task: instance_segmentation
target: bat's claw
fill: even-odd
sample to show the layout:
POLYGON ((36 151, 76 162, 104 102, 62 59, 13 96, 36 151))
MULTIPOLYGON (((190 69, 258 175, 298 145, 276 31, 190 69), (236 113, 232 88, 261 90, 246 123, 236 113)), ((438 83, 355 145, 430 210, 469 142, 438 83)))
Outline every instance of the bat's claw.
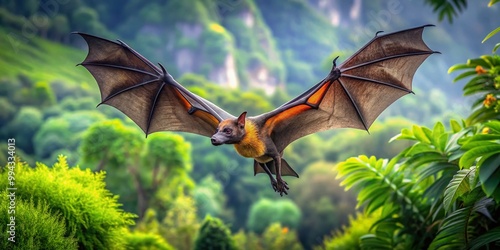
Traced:
POLYGON ((276 180, 272 179, 271 182, 272 187, 275 192, 277 192, 278 188, 278 185, 276 180))
POLYGON ((288 191, 289 189, 288 185, 283 179, 279 178, 278 180, 277 178, 277 183, 275 191, 280 193, 280 196, 283 196, 283 192, 286 195, 288 195, 287 189, 288 191))

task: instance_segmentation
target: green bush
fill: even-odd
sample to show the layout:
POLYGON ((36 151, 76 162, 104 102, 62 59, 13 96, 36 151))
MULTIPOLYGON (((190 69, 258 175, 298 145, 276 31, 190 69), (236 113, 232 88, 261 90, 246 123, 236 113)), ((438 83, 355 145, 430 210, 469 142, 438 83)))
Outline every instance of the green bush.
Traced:
POLYGON ((204 221, 201 227, 197 238, 195 244, 195 250, 216 249, 221 249, 230 250, 237 249, 234 241, 229 230, 220 219, 207 216, 204 221))
MULTIPOLYGON (((67 165, 65 157, 60 156, 57 162, 50 168, 39 162, 35 168, 30 168, 26 163, 17 162, 15 169, 15 187, 23 192, 16 193, 16 201, 23 202, 33 201, 34 206, 41 209, 46 204, 48 213, 55 218, 60 215, 65 226, 65 237, 73 238, 77 243, 79 249, 119 249, 124 247, 125 238, 124 233, 129 225, 134 224, 133 219, 135 215, 122 211, 117 201, 117 197, 112 195, 105 187, 104 179, 105 173, 94 173, 89 170, 82 170, 77 167, 71 168, 67 165)), ((0 172, 0 186, 7 187, 7 167, 0 172)))
MULTIPOLYGON (((64 222, 60 213, 51 213, 49 204, 40 201, 36 206, 32 200, 20 200, 16 199, 15 208, 15 214, 9 214, 7 210, 0 212, 0 228, 3 237, 0 243, 0 249, 60 249, 62 250, 77 249, 76 240, 71 236, 66 236, 66 227, 64 222), (13 238, 14 242, 6 240, 12 235, 8 232, 10 227, 6 224, 11 224, 10 216, 15 216, 15 237, 13 238)), ((0 193, 3 198, 0 201, 0 207, 5 208, 9 206, 9 200, 6 198, 9 193, 7 190, 0 193)), ((7 178, 3 174, 1 178, 7 178)))
POLYGON ((248 218, 247 227, 251 230, 257 233, 261 233, 270 225, 274 223, 280 223, 287 227, 293 228, 297 228, 301 218, 301 213, 300 209, 293 201, 289 200, 284 200, 272 201, 268 199, 261 199, 251 206, 248 218))
POLYGON ((126 235, 126 241, 127 249, 136 250, 173 250, 174 248, 167 243, 161 236, 154 234, 137 232, 133 232, 126 235))
POLYGON ((266 229, 262 235, 262 241, 263 249, 276 249, 299 250, 304 249, 298 240, 297 235, 295 231, 291 230, 287 227, 283 227, 278 223, 273 223, 266 229))
POLYGON ((331 249, 340 250, 352 250, 361 249, 360 244, 360 238, 364 235, 370 233, 370 229, 375 222, 379 219, 379 216, 373 215, 358 214, 355 219, 350 215, 348 226, 343 226, 342 230, 336 230, 334 233, 332 238, 325 239, 324 244, 324 248, 327 250, 331 249))

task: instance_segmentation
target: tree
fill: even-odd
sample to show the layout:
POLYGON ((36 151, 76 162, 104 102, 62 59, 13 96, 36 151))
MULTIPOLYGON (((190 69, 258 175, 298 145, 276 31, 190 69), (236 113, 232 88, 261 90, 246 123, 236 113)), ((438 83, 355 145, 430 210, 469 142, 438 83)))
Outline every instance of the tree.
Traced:
POLYGON ((33 142, 33 138, 36 132, 42 124, 42 115, 39 110, 31 107, 22 107, 19 112, 14 118, 13 120, 6 125, 6 130, 4 136, 10 138, 16 138, 16 146, 24 151, 29 154, 32 154, 34 151, 33 142))
POLYGON ((149 136, 148 140, 146 140, 144 151, 142 153, 142 158, 145 166, 149 166, 152 170, 151 181, 151 189, 156 190, 164 182, 168 181, 169 175, 177 175, 185 172, 189 172, 190 168, 190 157, 191 153, 190 144, 186 142, 182 136, 171 133, 156 133, 149 136))
POLYGON ((0 98, 0 105, 2 108, 2 110, 0 112, 0 123, 4 125, 8 123, 15 115, 16 111, 17 110, 15 106, 11 104, 7 98, 1 97, 0 98))
POLYGON ((195 250, 210 249, 225 249, 230 250, 237 249, 234 241, 229 230, 220 219, 207 216, 204 221, 199 231, 195 244, 194 248, 195 250))
MULTIPOLYGON (((60 116, 50 118, 45 121, 35 135, 33 140, 35 149, 35 155, 41 159, 46 159, 54 154, 53 153, 60 150, 77 151, 83 132, 94 123, 104 120, 104 116, 98 112, 92 111, 76 111, 78 112, 66 113, 60 116)), ((78 159, 70 159, 73 161, 78 161, 78 159)))
POLYGON ((294 185, 296 190, 290 195, 302 212, 302 218, 298 227, 299 236, 303 245, 310 246, 320 244, 324 236, 330 234, 333 230, 338 229, 344 224, 348 223, 348 216, 355 208, 356 204, 355 195, 351 192, 343 192, 339 181, 335 179, 337 174, 333 169, 334 164, 326 162, 318 162, 308 165, 305 171, 294 185))
POLYGON ((294 202, 290 200, 286 200, 272 201, 268 199, 261 199, 251 206, 248 218, 247 227, 251 230, 257 233, 262 233, 270 225, 274 223, 279 223, 287 227, 297 229, 301 218, 301 211, 294 202))
POLYGON ((228 211, 225 205, 226 201, 226 197, 223 191, 223 188, 220 182, 214 179, 213 175, 209 175, 202 179, 196 186, 193 192, 193 198, 195 199, 199 218, 203 218, 209 215, 216 217, 232 217, 231 211, 228 211))
POLYGON ((109 120, 111 121, 106 121, 92 125, 83 135, 80 150, 82 154, 82 163, 96 165, 95 170, 98 171, 103 170, 106 165, 110 167, 118 167, 121 161, 115 150, 121 146, 115 143, 120 140, 121 132, 126 130, 126 127, 118 120, 109 120))
POLYGON ((168 210, 160 226, 160 234, 171 244, 177 249, 193 249, 196 234, 199 228, 199 223, 197 222, 196 211, 196 207, 194 201, 191 197, 180 194, 175 199, 168 210))
POLYGON ((263 249, 285 249, 298 250, 302 250, 303 248, 299 241, 297 237, 296 232, 287 227, 283 227, 278 223, 274 223, 268 226, 262 235, 263 249))

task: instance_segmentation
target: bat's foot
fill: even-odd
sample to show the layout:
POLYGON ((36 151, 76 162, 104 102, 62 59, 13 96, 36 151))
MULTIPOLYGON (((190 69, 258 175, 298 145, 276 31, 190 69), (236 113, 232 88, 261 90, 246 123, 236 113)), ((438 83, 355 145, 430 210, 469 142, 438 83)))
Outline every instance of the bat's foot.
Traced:
POLYGON ((272 179, 271 180, 271 184, 274 191, 277 192, 278 188, 278 186, 277 182, 274 178, 272 179))
MULTIPOLYGON (((280 193, 280 196, 283 196, 283 192, 286 195, 288 195, 287 190, 289 189, 288 185, 283 179, 279 178, 278 177, 276 186, 275 191, 280 193)), ((273 187, 274 189, 274 186, 273 187)))

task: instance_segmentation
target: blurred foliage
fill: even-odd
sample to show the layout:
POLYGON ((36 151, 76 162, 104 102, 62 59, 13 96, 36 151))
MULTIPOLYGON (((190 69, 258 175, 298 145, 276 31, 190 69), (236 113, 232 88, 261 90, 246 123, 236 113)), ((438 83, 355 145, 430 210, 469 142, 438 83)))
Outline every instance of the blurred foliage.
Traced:
POLYGON ((168 242, 178 249, 193 249, 196 235, 200 226, 196 214, 196 209, 194 200, 191 197, 182 195, 177 196, 168 210, 161 224, 160 233, 168 242))
POLYGON ((34 154, 34 146, 32 142, 33 138, 43 122, 42 115, 38 109, 31 107, 22 107, 13 119, 3 126, 3 138, 11 137, 9 138, 15 138, 17 142, 15 147, 18 147, 28 154, 34 154))
POLYGON ((295 231, 285 226, 282 226, 278 223, 272 223, 263 233, 262 240, 262 244, 264 249, 282 249, 299 250, 304 249, 298 240, 297 235, 295 231))
MULTIPOLYGON (((128 226, 133 225, 135 216, 122 210, 117 197, 112 195, 105 187, 104 180, 105 173, 93 173, 89 170, 82 170, 77 167, 71 168, 67 165, 65 157, 61 156, 51 168, 39 163, 34 169, 22 162, 16 162, 15 169, 15 187, 23 192, 15 192, 15 201, 20 207, 16 207, 16 218, 19 210, 19 223, 23 221, 27 224, 19 224, 19 229, 26 238, 21 240, 29 244, 61 244, 62 247, 66 246, 75 248, 72 241, 76 241, 77 248, 92 249, 96 248, 115 249, 123 248, 124 240, 123 232, 128 226), (30 237, 30 233, 40 232, 40 238, 30 237), (27 230, 25 226, 34 225, 27 230), (57 225, 60 221, 63 225, 57 225), (51 227, 55 230, 50 232, 51 227), (60 236, 64 235, 65 239, 60 236)), ((0 186, 8 187, 8 168, 3 168, 1 172, 0 186)), ((8 222, 2 221, 3 231, 8 222)))
POLYGON ((198 182, 193 192, 193 196, 195 200, 199 218, 203 218, 209 215, 227 220, 234 219, 230 211, 226 210, 225 206, 227 198, 224 192, 222 184, 213 177, 213 175, 208 175, 198 182))
POLYGON ((308 165, 306 169, 299 178, 292 183, 296 190, 290 195, 302 212, 302 217, 297 231, 302 242, 307 246, 316 245, 322 242, 323 236, 328 234, 335 229, 339 229, 340 227, 348 222, 348 215, 351 214, 355 207, 355 198, 352 192, 344 192, 340 186, 340 181, 335 180, 336 172, 332 170, 333 164, 326 162, 319 161, 308 165))
MULTIPOLYGON (((439 21, 442 21, 445 17, 451 24, 455 18, 462 12, 466 9, 469 1, 467 0, 425 0, 425 2, 433 7, 434 12, 437 12, 439 21)), ((490 7, 495 4, 499 2, 499 0, 489 0, 488 6, 490 7)), ((484 0, 484 4, 488 1, 484 0)), ((478 3, 475 0, 474 3, 478 3)))
POLYGON ((173 250, 174 248, 167 243, 161 236, 149 233, 132 232, 132 233, 126 234, 126 245, 127 249, 142 250, 173 250))
POLYGON ((235 250, 237 249, 234 241, 229 230, 220 219, 207 216, 204 220, 197 237, 195 243, 194 250, 214 249, 220 249, 235 250))
POLYGON ((261 199, 251 206, 248 217, 247 228, 252 231, 260 234, 273 223, 278 223, 283 225, 288 228, 297 229, 298 225, 301 220, 301 211, 293 201, 289 200, 284 200, 272 201, 268 199, 261 199))
POLYGON ((315 247, 316 250, 324 249, 325 250, 357 250, 361 249, 360 244, 360 238, 364 235, 370 233, 370 229, 379 218, 376 212, 368 215, 359 213, 355 218, 351 215, 349 217, 349 226, 344 225, 341 230, 339 229, 335 230, 332 237, 324 239, 324 246, 320 247, 315 247))

